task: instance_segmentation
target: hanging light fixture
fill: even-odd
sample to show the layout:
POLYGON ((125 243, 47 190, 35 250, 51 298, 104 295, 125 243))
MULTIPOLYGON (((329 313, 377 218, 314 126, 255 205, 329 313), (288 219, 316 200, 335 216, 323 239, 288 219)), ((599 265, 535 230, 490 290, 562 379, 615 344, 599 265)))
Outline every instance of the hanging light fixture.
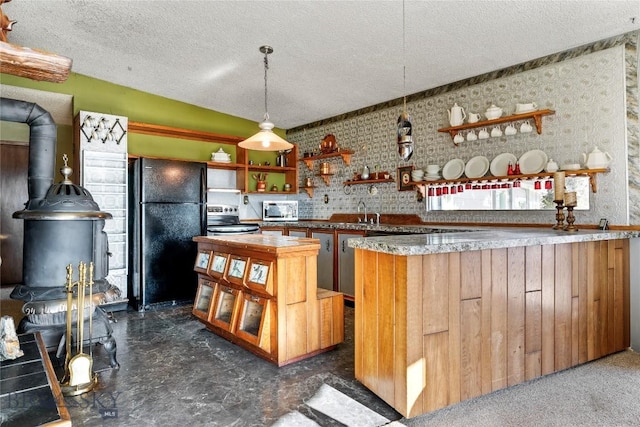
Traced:
POLYGON ((412 126, 410 117, 406 110, 406 72, 405 49, 405 4, 403 0, 403 7, 402 11, 403 21, 403 91, 404 95, 403 100, 403 110, 398 119, 397 124, 397 136, 398 152, 403 161, 407 161, 412 157, 413 151, 412 126))
POLYGON ((265 72, 264 76, 265 88, 265 109, 264 120, 259 124, 260 132, 257 133, 238 144, 239 147, 247 149, 265 151, 275 151, 292 149, 293 145, 282 138, 273 132, 274 124, 270 121, 267 106, 267 81, 268 59, 268 55, 273 52, 273 48, 266 45, 258 48, 264 55, 264 66, 265 72))

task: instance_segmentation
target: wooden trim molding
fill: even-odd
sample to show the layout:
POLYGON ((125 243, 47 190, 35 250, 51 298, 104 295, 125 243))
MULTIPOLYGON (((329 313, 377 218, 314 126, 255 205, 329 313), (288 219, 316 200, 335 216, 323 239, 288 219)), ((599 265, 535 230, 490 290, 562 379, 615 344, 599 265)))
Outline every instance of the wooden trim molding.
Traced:
POLYGON ((165 137, 186 139, 214 143, 218 143, 237 144, 246 138, 231 135, 227 135, 187 129, 173 127, 139 122, 128 121, 128 132, 133 133, 165 137))

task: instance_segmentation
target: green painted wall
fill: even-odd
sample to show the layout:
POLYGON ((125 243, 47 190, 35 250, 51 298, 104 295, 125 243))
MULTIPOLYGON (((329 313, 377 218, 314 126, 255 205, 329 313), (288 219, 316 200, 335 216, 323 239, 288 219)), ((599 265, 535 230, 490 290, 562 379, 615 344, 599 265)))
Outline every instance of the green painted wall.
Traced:
MULTIPOLYGON (((68 79, 63 83, 40 82, 0 73, 0 83, 39 90, 73 95, 74 117, 80 110, 125 116, 132 121, 245 137, 252 135, 259 130, 256 122, 188 104, 75 73, 71 73, 68 79)), ((136 134, 128 134, 128 152, 133 155, 170 157, 193 160, 210 160, 211 152, 217 150, 221 145, 202 142, 170 138, 157 138, 136 134)), ((60 136, 59 130, 58 153, 66 152, 70 143, 60 136)), ((281 129, 273 129, 281 136, 285 137, 286 133, 281 129)), ((224 149, 228 152, 233 150, 224 149)))

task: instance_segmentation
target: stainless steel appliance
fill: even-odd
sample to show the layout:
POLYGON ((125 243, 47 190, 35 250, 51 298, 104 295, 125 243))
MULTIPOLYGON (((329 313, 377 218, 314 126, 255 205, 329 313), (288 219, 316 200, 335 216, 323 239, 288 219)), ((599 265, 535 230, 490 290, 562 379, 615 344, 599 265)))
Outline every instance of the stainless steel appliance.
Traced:
POLYGON ((160 304, 193 301, 197 287, 197 277, 193 269, 193 263, 196 256, 197 246, 192 237, 206 234, 206 163, 187 162, 157 159, 140 158, 135 161, 129 173, 134 177, 128 181, 132 184, 129 206, 134 209, 129 222, 130 230, 130 257, 130 292, 132 304, 140 311, 147 309, 152 304, 160 304))
POLYGON ((220 204, 207 204, 207 235, 211 236, 237 234, 253 234, 259 232, 259 224, 255 223, 241 223, 239 217, 239 211, 238 206, 234 205, 220 204))
POLYGON ((298 201, 263 201, 263 221, 298 221, 298 201))

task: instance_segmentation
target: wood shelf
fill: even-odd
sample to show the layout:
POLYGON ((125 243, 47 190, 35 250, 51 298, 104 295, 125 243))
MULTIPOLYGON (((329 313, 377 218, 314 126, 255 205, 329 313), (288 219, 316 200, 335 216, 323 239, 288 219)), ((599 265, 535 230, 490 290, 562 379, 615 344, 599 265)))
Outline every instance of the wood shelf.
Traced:
POLYGON ((330 184, 331 176, 335 175, 330 173, 328 174, 324 174, 320 173, 315 175, 318 176, 322 178, 326 185, 328 185, 330 184))
MULTIPOLYGON (((500 180, 505 181, 523 180, 550 177, 553 177, 554 172, 541 172, 534 174, 525 174, 502 176, 486 176, 478 178, 461 178, 448 180, 444 179, 429 181, 409 182, 408 185, 420 186, 439 185, 449 183, 485 182, 500 180)), ((564 171, 566 176, 589 176, 589 180, 592 192, 596 194, 597 190, 596 174, 609 172, 609 169, 601 168, 599 169, 592 169, 570 170, 564 171)))
POLYGON ((233 170, 244 169, 246 165, 242 164, 236 163, 221 162, 207 161, 206 163, 208 168, 222 169, 227 170, 233 170))
POLYGON ((315 160, 319 160, 337 157, 342 157, 342 159, 346 165, 350 165, 351 156, 355 152, 352 150, 342 150, 334 152, 307 157, 299 158, 299 161, 303 161, 307 167, 311 170, 313 169, 313 163, 315 160))
MULTIPOLYGON (((250 171, 258 171, 269 172, 280 173, 288 171, 294 171, 298 168, 292 167, 271 166, 250 165, 246 165, 247 169, 250 171)), ((240 167, 244 167, 245 165, 239 164, 240 167)), ((220 163, 216 163, 217 166, 220 163)))
POLYGON ((480 121, 475 123, 469 123, 457 126, 449 127, 438 129, 438 132, 449 133, 452 139, 457 135, 459 131, 463 130, 494 126, 494 125, 516 121, 520 120, 533 119, 534 121, 537 133, 541 135, 542 129, 542 116, 551 115, 555 114, 555 110, 545 109, 542 110, 537 110, 529 113, 519 114, 497 118, 498 119, 480 121))
POLYGON ((348 185, 367 184, 390 183, 391 183, 395 182, 393 178, 389 178, 387 179, 381 178, 383 179, 369 179, 365 180, 347 181, 343 182, 344 185, 348 185))
MULTIPOLYGON (((296 166, 285 167, 274 165, 264 166, 249 164, 249 151, 236 146, 246 138, 237 136, 218 134, 202 131, 130 121, 128 121, 128 132, 133 133, 162 137, 183 139, 227 145, 235 151, 236 157, 236 163, 231 163, 199 160, 195 159, 184 159, 170 158, 175 160, 206 163, 208 168, 237 171, 236 182, 236 188, 244 194, 281 194, 298 193, 298 169, 296 161, 298 154, 296 144, 287 156, 287 162, 296 166), (267 172, 284 175, 284 182, 291 184, 292 188, 290 192, 272 192, 268 191, 262 192, 250 191, 249 186, 251 171, 267 172)), ((141 156, 130 154, 128 158, 136 158, 141 156)), ((144 156, 152 158, 164 158, 162 157, 144 156)))
POLYGON ((300 188, 305 191, 311 199, 313 196, 315 186, 306 186, 300 188))

